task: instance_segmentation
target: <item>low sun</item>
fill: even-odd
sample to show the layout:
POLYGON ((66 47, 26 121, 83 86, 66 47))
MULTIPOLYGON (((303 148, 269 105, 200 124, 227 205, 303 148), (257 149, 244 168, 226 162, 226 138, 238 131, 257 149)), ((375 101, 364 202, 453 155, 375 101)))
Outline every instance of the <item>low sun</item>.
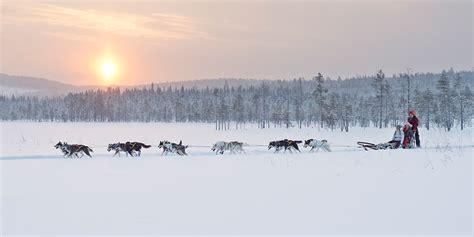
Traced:
POLYGON ((103 77, 110 80, 111 79, 114 77, 117 71, 117 65, 112 62, 104 62, 101 67, 103 77))

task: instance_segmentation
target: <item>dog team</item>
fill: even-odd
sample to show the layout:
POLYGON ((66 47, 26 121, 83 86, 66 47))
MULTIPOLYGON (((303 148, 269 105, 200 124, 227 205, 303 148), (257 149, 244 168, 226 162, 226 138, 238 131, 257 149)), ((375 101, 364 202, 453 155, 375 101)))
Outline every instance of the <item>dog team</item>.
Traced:
MULTIPOLYGON (((152 146, 139 142, 130 142, 128 141, 124 143, 113 143, 108 145, 107 150, 109 152, 113 151, 114 152, 113 156, 120 155, 121 152, 131 156, 141 156, 141 148, 149 148, 152 146)), ((65 142, 58 142, 54 147, 61 150, 64 158, 80 158, 85 155, 92 157, 90 153, 94 151, 91 148, 85 145, 75 144, 69 144, 65 142)), ((228 150, 230 154, 241 153, 246 153, 243 148, 245 144, 243 142, 233 141, 228 142, 222 141, 218 141, 212 145, 211 150, 215 152, 215 154, 223 154, 228 150)), ((297 144, 303 143, 303 141, 284 139, 285 140, 271 141, 268 146, 268 150, 273 149, 275 154, 282 150, 291 152, 296 151, 301 152, 297 144)), ((168 155, 169 153, 176 154, 181 156, 188 155, 186 152, 188 145, 183 145, 181 140, 179 143, 175 143, 165 140, 159 143, 158 148, 163 150, 161 155, 168 155)), ((304 141, 303 147, 311 147, 310 152, 322 150, 329 152, 331 151, 327 140, 322 140, 310 139, 304 141)))

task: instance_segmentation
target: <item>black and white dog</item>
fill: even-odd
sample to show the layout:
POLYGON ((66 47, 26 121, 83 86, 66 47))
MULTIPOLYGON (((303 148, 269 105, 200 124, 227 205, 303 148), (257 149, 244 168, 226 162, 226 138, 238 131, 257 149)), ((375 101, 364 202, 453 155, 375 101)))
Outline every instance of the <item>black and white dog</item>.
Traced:
POLYGON ((310 147, 311 147, 310 151, 319 151, 319 149, 321 149, 328 152, 331 152, 330 146, 329 145, 327 141, 328 140, 321 140, 311 139, 307 139, 309 140, 305 140, 304 146, 305 148, 309 146, 310 147))
POLYGON ((127 144, 125 143, 119 143, 121 142, 117 143, 109 144, 107 150, 109 152, 113 150, 115 151, 114 156, 118 154, 120 158, 120 152, 125 152, 125 153, 127 157, 130 153, 131 156, 134 156, 133 151, 129 149, 127 149, 127 144))
POLYGON ((175 153, 182 156, 187 155, 188 155, 185 150, 188 146, 186 145, 187 146, 182 145, 182 141, 181 140, 178 144, 174 143, 164 140, 165 141, 160 141, 158 148, 160 149, 162 148, 163 150, 162 155, 166 155, 169 153, 175 153))
POLYGON ((231 151, 230 152, 230 154, 234 154, 236 151, 240 153, 245 153, 244 149, 243 148, 243 143, 241 142, 235 141, 227 142, 221 141, 217 141, 219 142, 214 143, 211 149, 211 150, 216 152, 216 156, 218 153, 222 154, 227 150, 231 151))
POLYGON ((69 155, 70 150, 69 146, 66 142, 62 143, 64 142, 58 142, 54 147, 61 150, 63 154, 63 157, 65 157, 69 155))
POLYGON ((124 152, 128 157, 129 153, 132 156, 136 156, 134 155, 140 156, 142 151, 140 150, 143 148, 149 148, 152 146, 139 142, 127 142, 123 143, 120 142, 116 143, 109 144, 106 151, 110 152, 111 150, 115 150, 114 156, 118 154, 120 157, 120 152, 124 152))
POLYGON ((280 151, 280 150, 284 148, 284 151, 289 150, 291 153, 293 148, 294 149, 300 152, 301 152, 299 149, 297 144, 302 143, 302 141, 297 141, 285 139, 283 140, 275 141, 271 141, 268 146, 268 150, 275 148, 275 153, 280 151))
POLYGON ((147 145, 143 143, 139 142, 128 142, 128 141, 125 143, 126 151, 133 156, 132 153, 136 153, 139 157, 141 154, 141 149, 144 148, 150 148, 151 146, 152 145, 147 145))
POLYGON ((54 147, 57 149, 61 149, 65 158, 68 157, 72 158, 73 155, 77 158, 81 158, 84 154, 92 158, 92 157, 90 153, 94 151, 89 147, 85 145, 75 144, 68 144, 65 142, 58 142, 54 147))

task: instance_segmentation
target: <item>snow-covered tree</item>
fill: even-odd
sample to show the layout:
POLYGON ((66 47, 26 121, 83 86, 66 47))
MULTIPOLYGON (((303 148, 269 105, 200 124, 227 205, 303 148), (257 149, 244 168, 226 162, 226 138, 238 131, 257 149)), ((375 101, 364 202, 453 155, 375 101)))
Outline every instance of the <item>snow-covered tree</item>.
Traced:
MULTIPOLYGON (((332 80, 325 78, 320 74, 312 80, 299 79, 270 81, 257 80, 257 82, 240 81, 231 83, 226 80, 217 86, 196 87, 172 86, 160 87, 158 83, 146 87, 126 89, 114 88, 91 90, 59 96, 51 97, 8 95, 0 95, 0 120, 59 121, 110 122, 147 121, 158 122, 198 122, 215 123, 217 129, 229 129, 233 122, 236 128, 241 128, 247 123, 257 123, 262 129, 273 126, 290 127, 296 125, 300 128, 318 126, 338 127, 346 131, 351 126, 393 126, 404 122, 406 118, 407 99, 406 92, 406 78, 398 77, 386 78, 379 73, 378 78, 381 82, 369 76, 332 80)), ((473 110, 471 89, 474 78, 474 72, 459 72, 445 72, 441 74, 421 73, 411 75, 411 104, 418 112, 421 124, 429 129, 436 125, 450 130, 454 124, 462 129, 472 125, 473 110)))
POLYGON ((439 114, 442 125, 447 131, 450 131, 453 125, 453 100, 452 96, 453 96, 452 90, 450 84, 450 80, 445 71, 443 71, 440 78, 437 83, 437 88, 439 91, 438 99, 439 98, 439 114))
POLYGON ((313 76, 313 80, 316 84, 315 88, 312 94, 315 100, 315 102, 318 106, 317 110, 319 115, 319 121, 321 128, 323 127, 324 115, 324 110, 326 97, 326 93, 328 93, 328 89, 324 87, 324 79, 322 74, 318 72, 318 75, 314 77, 313 76))
POLYGON ((388 94, 389 86, 385 79, 385 75, 382 70, 379 70, 373 80, 373 84, 372 85, 376 92, 376 94, 375 98, 378 102, 379 106, 378 110, 379 112, 378 122, 379 124, 379 128, 382 128, 383 120, 384 106, 386 98, 385 99, 387 92, 388 94))

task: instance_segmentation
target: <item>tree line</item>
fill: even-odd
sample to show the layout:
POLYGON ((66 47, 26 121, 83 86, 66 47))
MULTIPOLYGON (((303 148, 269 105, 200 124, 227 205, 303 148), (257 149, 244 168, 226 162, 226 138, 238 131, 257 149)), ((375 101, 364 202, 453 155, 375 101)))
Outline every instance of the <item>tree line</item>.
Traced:
POLYGON ((422 126, 428 129, 438 126, 449 131, 456 126, 463 130, 466 126, 472 126, 472 86, 474 73, 468 71, 454 72, 452 69, 439 74, 427 73, 410 74, 409 72, 387 78, 381 69, 374 76, 365 76, 346 79, 330 79, 319 73, 312 79, 298 78, 291 80, 262 80, 259 85, 250 85, 230 86, 226 83, 219 87, 196 88, 170 87, 165 88, 152 84, 146 87, 122 90, 120 87, 85 91, 80 93, 70 93, 64 96, 49 97, 4 95, 0 97, 0 119, 4 121, 21 120, 34 121, 89 122, 195 122, 214 123, 216 129, 223 130, 244 128, 247 123, 257 123, 259 128, 280 127, 317 127, 347 131, 354 126, 367 127, 372 126, 382 128, 405 123, 408 109, 416 109, 422 126))

